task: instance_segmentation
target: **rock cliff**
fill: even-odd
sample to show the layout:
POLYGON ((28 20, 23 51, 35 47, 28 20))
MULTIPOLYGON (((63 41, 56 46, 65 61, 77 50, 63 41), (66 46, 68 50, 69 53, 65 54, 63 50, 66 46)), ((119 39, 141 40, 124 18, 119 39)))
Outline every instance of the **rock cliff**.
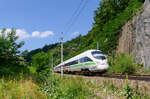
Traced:
POLYGON ((141 63, 143 64, 145 68, 150 68, 150 0, 145 0, 145 2, 142 8, 142 13, 140 10, 137 14, 133 19, 133 20, 128 21, 123 27, 122 30, 122 34, 121 32, 119 40, 118 45, 118 52, 122 52, 128 54, 128 55, 132 55, 134 56, 137 63, 141 63))

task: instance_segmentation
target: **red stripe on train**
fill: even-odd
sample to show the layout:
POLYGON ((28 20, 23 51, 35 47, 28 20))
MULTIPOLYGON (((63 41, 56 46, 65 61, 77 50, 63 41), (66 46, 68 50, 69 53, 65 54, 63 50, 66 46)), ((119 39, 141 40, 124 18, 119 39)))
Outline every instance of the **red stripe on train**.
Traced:
POLYGON ((69 69, 70 67, 71 66, 68 66, 64 67, 64 69, 69 69))

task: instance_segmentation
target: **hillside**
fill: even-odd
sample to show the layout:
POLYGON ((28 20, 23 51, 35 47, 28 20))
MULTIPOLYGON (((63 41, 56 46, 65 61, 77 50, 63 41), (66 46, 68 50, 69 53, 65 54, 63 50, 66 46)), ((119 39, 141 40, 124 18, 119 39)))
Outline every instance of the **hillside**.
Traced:
MULTIPOLYGON (((87 34, 88 35, 81 36, 81 35, 76 38, 71 40, 64 43, 64 60, 65 60, 78 54, 88 49, 96 49, 97 43, 98 40, 100 49, 101 50, 106 54, 110 55, 115 52, 118 44, 118 40, 123 26, 126 22, 134 17, 144 1, 142 0, 102 0, 104 1, 100 2, 99 6, 100 7, 95 10, 95 15, 94 19, 95 21, 92 28, 87 34)), ((28 61, 30 61, 31 57, 37 53, 42 51, 47 52, 52 53, 54 58, 54 63, 56 66, 59 62, 60 64, 60 43, 52 45, 47 45, 44 47, 43 48, 34 50, 28 53, 27 58, 28 56, 28 61), (46 51, 45 50, 46 47, 46 51)))
POLYGON ((123 31, 121 32, 119 40, 118 48, 118 52, 122 52, 127 54, 128 55, 133 55, 137 63, 139 63, 143 64, 144 68, 148 69, 149 68, 150 68, 150 50, 150 19, 150 1, 148 0, 146 0, 141 10, 139 10, 139 11, 133 19, 128 21, 122 28, 123 31))

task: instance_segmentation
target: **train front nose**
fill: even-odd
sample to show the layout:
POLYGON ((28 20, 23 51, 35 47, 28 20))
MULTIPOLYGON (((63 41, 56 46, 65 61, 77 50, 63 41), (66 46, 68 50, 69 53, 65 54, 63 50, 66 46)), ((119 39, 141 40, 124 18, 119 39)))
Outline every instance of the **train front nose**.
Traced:
POLYGON ((96 65, 97 70, 107 70, 109 67, 107 60, 103 60, 101 61, 97 61, 96 63, 97 67, 96 65))

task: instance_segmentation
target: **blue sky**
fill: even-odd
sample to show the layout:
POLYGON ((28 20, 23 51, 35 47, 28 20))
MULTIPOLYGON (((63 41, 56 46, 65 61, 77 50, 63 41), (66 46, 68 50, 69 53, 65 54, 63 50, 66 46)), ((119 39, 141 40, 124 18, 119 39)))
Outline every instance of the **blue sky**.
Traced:
MULTIPOLYGON (((17 35, 21 38, 17 41, 19 42, 23 40, 25 43, 21 50, 25 50, 26 49, 31 50, 42 47, 46 44, 52 44, 60 41, 60 33, 65 31, 66 25, 70 19, 70 18, 74 12, 77 8, 81 0, 0 0, 0 13, 1 11, 0 20, 0 29, 5 28, 9 28, 7 29, 13 28, 17 29, 17 35)), ((100 0, 89 0, 87 5, 84 9, 80 16, 79 15, 78 19, 72 27, 68 33, 64 33, 65 37, 64 36, 64 41, 70 40, 74 38, 80 34, 85 35, 91 29, 93 21, 94 14, 94 10, 98 7, 100 0)))

